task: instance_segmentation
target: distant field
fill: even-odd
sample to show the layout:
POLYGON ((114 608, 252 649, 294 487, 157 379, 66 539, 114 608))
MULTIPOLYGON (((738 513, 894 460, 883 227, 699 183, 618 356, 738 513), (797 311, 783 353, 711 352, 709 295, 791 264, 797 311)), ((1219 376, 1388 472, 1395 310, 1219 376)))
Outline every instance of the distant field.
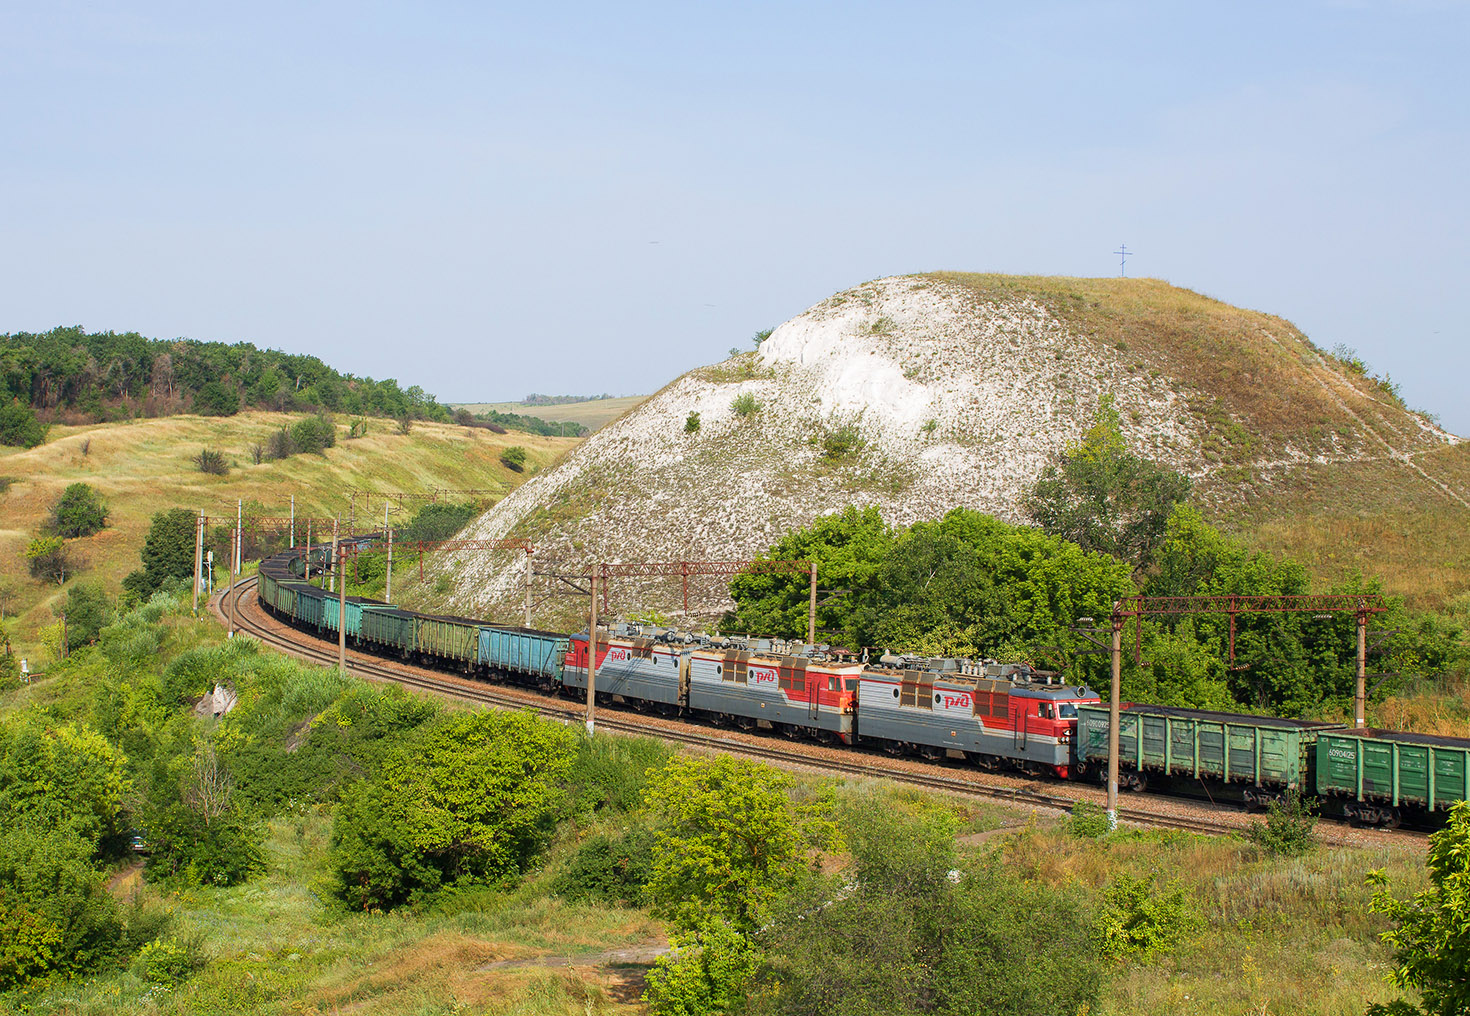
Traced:
POLYGON ((611 399, 552 405, 528 405, 516 402, 452 404, 452 408, 468 408, 472 413, 499 412, 535 416, 548 421, 563 421, 580 424, 592 430, 596 430, 644 402, 650 396, 628 396, 611 399))
POLYGON ((488 490, 493 503, 579 442, 512 432, 501 436, 482 429, 417 421, 407 435, 398 434, 396 421, 369 419, 367 436, 344 441, 345 427, 338 426, 338 444, 323 455, 305 454, 252 466, 250 446, 264 442, 272 430, 301 418, 289 414, 249 412, 232 417, 179 416, 122 423, 52 428, 47 443, 30 450, 0 448, 0 477, 13 480, 0 499, 0 585, 17 590, 16 602, 6 605, 4 625, 19 650, 34 652, 37 629, 54 621, 51 608, 64 596, 64 588, 34 580, 26 572, 23 550, 45 521, 50 506, 68 483, 87 482, 103 493, 112 511, 108 527, 94 536, 67 544, 86 565, 79 580, 99 580, 115 594, 124 575, 139 566, 139 553, 152 513, 177 506, 221 516, 232 515, 236 498, 254 499, 284 517, 294 493, 298 516, 346 514, 348 488, 381 492, 416 492, 435 488, 488 490), (225 477, 199 473, 190 459, 204 446, 220 450, 234 465, 225 477), (523 473, 512 472, 499 462, 501 450, 518 444, 528 452, 523 473))

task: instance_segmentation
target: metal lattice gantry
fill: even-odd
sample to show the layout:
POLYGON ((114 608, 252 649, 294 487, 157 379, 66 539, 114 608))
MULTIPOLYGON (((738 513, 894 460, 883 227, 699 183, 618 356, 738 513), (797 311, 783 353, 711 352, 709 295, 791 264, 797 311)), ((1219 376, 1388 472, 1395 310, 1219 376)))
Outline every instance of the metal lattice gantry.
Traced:
POLYGON ((1356 620, 1357 661, 1355 703, 1355 728, 1364 728, 1365 722, 1366 686, 1366 632, 1369 615, 1387 610, 1381 596, 1374 594, 1296 594, 1292 595, 1267 595, 1129 596, 1115 602, 1111 614, 1111 672, 1107 788, 1107 811, 1110 826, 1116 825, 1122 634, 1127 619, 1135 618, 1140 643, 1143 617, 1202 613, 1227 614, 1230 620, 1230 661, 1233 666, 1236 620, 1238 615, 1248 613, 1310 613, 1315 615, 1352 614, 1356 620))

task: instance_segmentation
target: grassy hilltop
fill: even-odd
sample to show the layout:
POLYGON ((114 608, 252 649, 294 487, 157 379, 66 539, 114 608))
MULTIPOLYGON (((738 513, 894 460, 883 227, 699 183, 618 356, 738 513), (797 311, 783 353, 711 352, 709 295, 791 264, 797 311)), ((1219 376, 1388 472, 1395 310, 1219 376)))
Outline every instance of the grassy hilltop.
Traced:
MULTIPOLYGON (((270 412, 247 412, 231 417, 178 416, 121 423, 52 427, 45 444, 28 450, 0 448, 0 476, 10 481, 0 499, 0 582, 19 590, 18 602, 7 611, 7 626, 19 650, 34 651, 34 631, 54 620, 52 609, 65 589, 27 576, 23 553, 29 540, 42 529, 52 504, 69 483, 88 482, 105 496, 110 512, 107 528, 94 536, 67 542, 84 567, 77 580, 100 580, 110 593, 118 593, 123 576, 138 567, 140 551, 152 514, 177 506, 233 518, 236 498, 259 501, 272 514, 286 516, 293 493, 298 517, 347 515, 347 489, 410 493, 436 488, 489 490, 492 502, 552 462, 577 441, 419 421, 404 435, 394 419, 368 419, 366 436, 345 439, 346 427, 339 425, 337 444, 322 454, 298 454, 285 459, 252 464, 251 446, 266 443, 272 432, 303 417, 270 412), (220 450, 232 465, 226 476, 206 475, 191 460, 204 447, 220 450), (500 453, 512 446, 525 447, 528 457, 520 473, 501 464, 500 453)), ((381 521, 381 505, 375 503, 374 516, 381 521)))

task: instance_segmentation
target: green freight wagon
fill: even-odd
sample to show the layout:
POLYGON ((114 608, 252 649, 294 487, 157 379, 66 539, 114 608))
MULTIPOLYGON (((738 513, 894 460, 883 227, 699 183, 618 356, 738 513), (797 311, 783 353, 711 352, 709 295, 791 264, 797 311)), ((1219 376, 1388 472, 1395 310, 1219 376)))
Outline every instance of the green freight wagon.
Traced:
POLYGON ((1397 826, 1406 810, 1419 815, 1447 810, 1456 802, 1467 799, 1467 780, 1470 776, 1470 740, 1367 728, 1338 731, 1317 740, 1316 787, 1319 798, 1341 800, 1345 816, 1356 822, 1397 826))
MULTIPOLYGON (((1145 790, 1151 775, 1236 786, 1247 806, 1261 805, 1288 789, 1311 786, 1312 749, 1323 731, 1340 728, 1337 724, 1127 703, 1119 713, 1119 785, 1132 790, 1145 790)), ((1108 757, 1109 710, 1106 705, 1079 705, 1076 743, 1079 767, 1105 775, 1108 757)))
POLYGON ((319 588, 308 585, 297 586, 296 620, 301 623, 320 628, 322 621, 323 601, 324 595, 319 588))
POLYGON ((467 672, 477 664, 479 632, 479 623, 469 619, 450 616, 419 616, 417 623, 417 647, 420 654, 459 663, 467 672))
MULTIPOLYGON (((347 634, 349 638, 356 639, 360 638, 361 617, 364 604, 372 605, 375 601, 365 601, 359 597, 348 597, 345 604, 347 621, 347 634)), ((328 593, 323 602, 323 617, 322 626, 331 631, 336 632, 339 607, 339 599, 328 593)))
POLYGON ((361 616, 359 637, 361 641, 396 650, 405 657, 411 656, 416 649, 415 614, 390 606, 378 606, 370 603, 365 605, 361 616))

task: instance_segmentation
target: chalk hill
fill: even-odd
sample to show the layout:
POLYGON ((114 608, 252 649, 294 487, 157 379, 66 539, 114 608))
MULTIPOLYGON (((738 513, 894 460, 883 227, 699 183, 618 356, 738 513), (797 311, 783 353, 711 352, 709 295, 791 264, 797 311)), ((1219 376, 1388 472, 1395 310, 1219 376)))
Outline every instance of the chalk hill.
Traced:
MULTIPOLYGON (((1266 547, 1299 553, 1327 580, 1357 568, 1384 574, 1390 586, 1432 605, 1466 587, 1470 558, 1449 537, 1470 522, 1470 454, 1460 440, 1402 405, 1389 387, 1352 362, 1328 355, 1282 318, 1240 309, 1160 281, 939 274, 880 279, 834 295, 777 328, 755 351, 685 374, 498 503, 465 534, 481 538, 530 537, 542 563, 737 558, 758 555, 785 532, 848 504, 878 504, 891 522, 908 523, 964 506, 1020 522, 1022 496, 1051 458, 1080 436, 1106 393, 1114 397, 1132 448, 1195 477, 1198 502, 1215 521, 1266 547)), ((521 594, 518 564, 487 554, 446 565, 454 586, 444 602, 492 616, 515 616, 521 594)), ((697 593, 702 611, 722 608, 719 586, 712 584, 697 593)), ((644 589, 638 595, 668 609, 670 596, 644 589)), ((544 623, 571 615, 567 609, 542 609, 544 623)))

